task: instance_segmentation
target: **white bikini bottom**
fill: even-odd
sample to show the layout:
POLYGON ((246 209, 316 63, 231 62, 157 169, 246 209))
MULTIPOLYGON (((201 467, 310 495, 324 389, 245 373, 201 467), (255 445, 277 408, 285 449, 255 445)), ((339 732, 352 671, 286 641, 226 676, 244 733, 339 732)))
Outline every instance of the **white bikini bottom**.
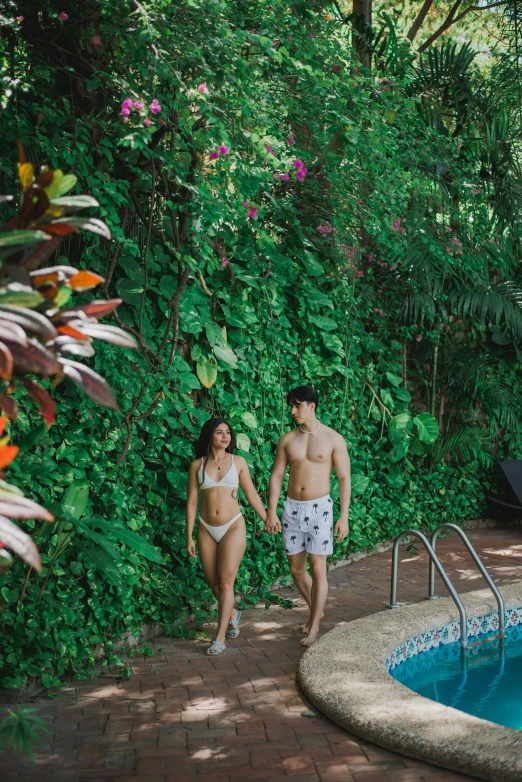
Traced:
POLYGON ((228 522, 222 525, 216 526, 209 526, 199 515, 199 520, 203 525, 209 532, 216 542, 220 542, 227 532, 233 523, 243 515, 241 511, 228 522))

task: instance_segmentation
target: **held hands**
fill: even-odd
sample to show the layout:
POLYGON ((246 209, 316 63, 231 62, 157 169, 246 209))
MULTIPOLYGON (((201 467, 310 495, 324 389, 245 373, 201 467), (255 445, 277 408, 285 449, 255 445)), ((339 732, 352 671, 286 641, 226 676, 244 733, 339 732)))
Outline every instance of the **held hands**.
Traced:
POLYGON ((349 531, 349 526, 347 520, 339 520, 336 525, 334 533, 337 538, 337 541, 340 542, 346 538, 347 538, 349 531))
POLYGON ((281 525, 277 516, 275 513, 272 512, 267 514, 267 517, 265 521, 265 531, 269 534, 273 534, 281 531, 281 525))
POLYGON ((186 545, 186 549, 188 556, 192 558, 196 558, 197 557, 195 544, 192 538, 190 538, 189 540, 188 538, 186 545))

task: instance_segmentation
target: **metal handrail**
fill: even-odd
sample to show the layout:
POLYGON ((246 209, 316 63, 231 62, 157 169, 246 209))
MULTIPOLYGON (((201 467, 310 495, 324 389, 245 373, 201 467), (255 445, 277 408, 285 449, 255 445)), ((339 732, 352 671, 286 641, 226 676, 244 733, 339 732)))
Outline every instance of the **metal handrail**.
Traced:
POLYGON ((461 600, 426 536, 416 530, 407 530, 396 537, 394 542, 392 556, 392 573, 390 603, 387 607, 391 609, 399 607, 399 605, 396 601, 397 597, 398 561, 398 553, 400 544, 405 537, 412 536, 417 537, 424 545, 430 558, 437 570, 457 607, 460 617, 460 644, 462 648, 467 648, 467 618, 465 609, 461 600))
MULTIPOLYGON (((506 637, 505 626, 505 610, 503 598, 495 585, 488 572, 464 531, 456 525, 451 523, 440 524, 432 534, 430 541, 433 551, 436 551, 436 541, 440 532, 445 529, 451 529, 459 535, 486 582, 493 593, 498 605, 499 623, 499 635, 502 639, 506 637)), ((436 597, 435 592, 435 569, 432 558, 430 559, 429 572, 429 588, 428 599, 433 599, 436 597)))

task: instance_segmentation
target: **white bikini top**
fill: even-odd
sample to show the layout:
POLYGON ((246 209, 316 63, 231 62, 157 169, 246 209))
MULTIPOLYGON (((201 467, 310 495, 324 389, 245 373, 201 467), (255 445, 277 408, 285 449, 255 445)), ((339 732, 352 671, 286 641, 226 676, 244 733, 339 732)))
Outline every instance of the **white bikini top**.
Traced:
POLYGON ((238 488, 239 484, 239 477, 237 469, 234 463, 234 458, 232 454, 232 462, 230 467, 222 478, 218 481, 216 481, 207 474, 203 466, 204 459, 202 458, 198 477, 200 489, 203 490, 216 487, 227 487, 238 488))

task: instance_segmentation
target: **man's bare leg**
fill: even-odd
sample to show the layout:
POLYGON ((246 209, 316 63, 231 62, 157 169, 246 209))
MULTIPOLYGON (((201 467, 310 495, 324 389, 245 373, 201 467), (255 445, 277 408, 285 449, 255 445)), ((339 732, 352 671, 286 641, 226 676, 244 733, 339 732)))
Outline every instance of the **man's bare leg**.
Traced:
POLYGON ((308 622, 302 626, 303 632, 308 632, 311 618, 312 606, 312 580, 307 571, 307 552, 303 551, 294 555, 288 556, 288 560, 293 580, 298 590, 307 604, 310 611, 310 616, 308 622))
POLYGON ((327 570, 327 555, 310 554, 309 557, 312 576, 311 607, 311 615, 308 636, 301 641, 302 646, 309 647, 316 641, 319 634, 320 624, 328 593, 327 570))

